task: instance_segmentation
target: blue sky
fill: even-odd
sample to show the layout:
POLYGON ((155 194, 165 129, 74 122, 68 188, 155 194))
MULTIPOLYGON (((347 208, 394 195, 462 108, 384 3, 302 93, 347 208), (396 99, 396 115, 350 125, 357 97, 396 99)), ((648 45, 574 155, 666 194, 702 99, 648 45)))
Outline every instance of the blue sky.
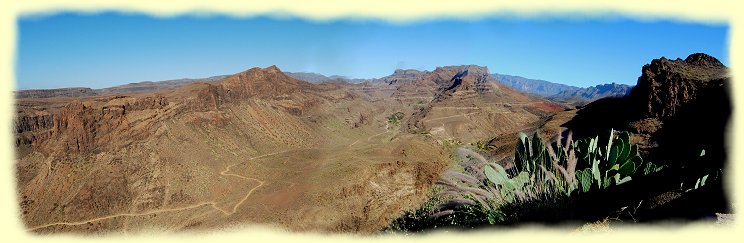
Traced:
POLYGON ((122 13, 80 14, 67 13, 48 16, 24 16, 18 20, 18 42, 16 67, 17 89, 76 87, 103 88, 132 82, 204 77, 236 73, 254 67, 276 65, 284 71, 307 72, 362 78, 380 77, 391 74, 397 68, 432 70, 438 66, 473 64, 487 66, 492 72, 540 79, 577 86, 589 86, 610 82, 635 84, 643 65, 658 57, 683 58, 692 53, 705 52, 728 64, 728 25, 665 21, 638 21, 622 17, 598 18, 559 17, 528 18, 500 15, 474 20, 443 19, 394 24, 379 20, 342 19, 327 21, 311 21, 299 18, 262 16, 246 18, 189 15, 171 18, 164 18, 122 13))

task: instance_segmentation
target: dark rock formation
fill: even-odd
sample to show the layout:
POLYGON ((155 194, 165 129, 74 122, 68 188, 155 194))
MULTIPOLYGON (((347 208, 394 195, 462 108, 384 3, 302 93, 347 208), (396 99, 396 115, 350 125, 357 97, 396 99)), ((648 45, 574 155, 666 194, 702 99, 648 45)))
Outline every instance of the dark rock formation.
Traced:
MULTIPOLYGON (((727 158, 726 147, 727 128, 732 110, 728 87, 729 78, 727 68, 714 58, 705 54, 698 53, 691 55, 684 60, 656 59, 644 66, 637 84, 626 97, 601 99, 591 103, 579 111, 575 117, 564 125, 574 132, 575 137, 590 137, 608 132, 611 128, 632 132, 631 142, 639 143, 644 160, 668 166, 659 174, 646 182, 634 180, 626 187, 641 188, 654 197, 642 199, 649 203, 660 205, 643 209, 645 220, 674 217, 693 218, 701 216, 701 211, 705 215, 713 217, 717 213, 730 211, 723 188, 722 178, 726 176, 723 172, 727 158), (709 175, 708 186, 700 191, 689 195, 678 187, 682 182, 689 187, 695 184, 695 180, 709 175), (675 198, 685 198, 682 203, 675 198), (669 195, 678 195, 670 199, 669 195)), ((640 189, 629 189, 625 195, 638 194, 640 189)))
POLYGON ((698 100, 700 94, 722 89, 728 74, 725 66, 716 59, 705 54, 698 53, 691 55, 684 60, 671 60, 664 58, 654 60, 649 64, 644 65, 641 76, 638 80, 637 87, 633 89, 630 95, 632 100, 640 107, 639 114, 644 117, 667 118, 674 116, 682 106, 692 103, 698 100))
POLYGON ((704 54, 694 54, 685 59, 670 60, 665 58, 656 59, 642 68, 642 74, 635 86, 627 97, 601 99, 591 103, 578 112, 577 116, 565 125, 579 136, 590 136, 608 131, 612 128, 633 132, 638 140, 655 161, 667 163, 675 163, 697 157, 704 148, 709 156, 716 156, 719 161, 725 161, 724 137, 731 111, 731 106, 727 88, 728 78, 727 68, 714 58, 704 54), (650 153, 656 150, 664 153, 650 153))

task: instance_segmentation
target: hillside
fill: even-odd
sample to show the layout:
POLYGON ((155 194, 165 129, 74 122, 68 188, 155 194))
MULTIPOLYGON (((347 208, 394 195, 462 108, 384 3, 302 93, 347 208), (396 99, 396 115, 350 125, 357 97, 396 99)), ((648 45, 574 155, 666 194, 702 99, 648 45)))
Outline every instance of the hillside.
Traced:
MULTIPOLYGON (((645 158, 670 167, 667 177, 690 177, 721 168, 726 156, 723 135, 731 109, 727 94, 728 70, 718 60, 704 54, 694 54, 683 60, 656 59, 642 68, 642 75, 628 96, 599 99, 579 109, 520 92, 498 82, 486 67, 471 65, 437 67, 433 71, 397 70, 388 76, 359 83, 335 80, 312 83, 304 80, 313 75, 288 74, 276 67, 252 68, 239 73, 205 79, 131 85, 108 92, 92 92, 88 88, 50 91, 16 100, 17 115, 14 124, 17 160, 15 165, 21 217, 29 232, 46 233, 137 232, 154 228, 172 231, 219 229, 249 224, 277 226, 294 231, 347 232, 374 233, 388 226, 392 220, 426 202, 433 186, 449 176, 466 159, 482 156, 510 168, 518 166, 513 156, 520 132, 535 132, 550 138, 561 133, 561 126, 572 130, 576 139, 604 133, 612 128, 629 132, 645 158), (706 157, 698 158, 704 148, 706 157)), ((663 210, 719 212, 726 211, 719 186, 701 194, 712 202, 701 202, 701 197, 681 193, 665 198, 677 203, 683 198, 702 206, 692 207, 685 203, 660 204, 663 210)), ((586 95, 576 90, 574 94, 586 99, 622 89, 623 85, 599 85, 586 95)), ((663 182, 647 191, 654 196, 671 193, 663 182)), ((645 208, 649 212, 668 216, 668 212, 645 208)), ((721 180, 711 179, 713 186, 721 180)))
POLYGON ((315 85, 291 78, 274 66, 266 68, 253 68, 210 83, 193 82, 176 89, 64 99, 21 99, 17 101, 18 114, 15 120, 18 188, 23 221, 30 230, 37 232, 92 232, 137 231, 155 227, 174 230, 213 229, 230 225, 254 223, 278 225, 294 230, 373 232, 383 227, 399 210, 417 205, 446 165, 446 153, 435 140, 425 136, 403 133, 390 124, 387 117, 396 112, 413 113, 415 106, 392 99, 382 100, 356 90, 354 85, 332 84, 315 85))
MULTIPOLYGON (((731 217, 733 208, 723 182, 732 176, 727 169, 726 142, 725 138, 731 112, 731 103, 728 93, 729 78, 728 69, 715 58, 697 52, 683 60, 655 59, 643 67, 638 82, 627 96, 602 98, 583 107, 549 114, 536 130, 523 130, 524 135, 503 134, 486 141, 458 147, 452 156, 455 163, 436 182, 438 187, 426 202, 393 221, 387 230, 394 232, 416 233, 442 229, 481 229, 485 226, 511 227, 527 224, 565 225, 583 230, 594 226, 609 230, 637 223, 663 223, 667 225, 678 225, 690 222, 720 223, 731 217)), ((464 77, 477 70, 469 69, 456 74, 454 89, 461 84, 470 83, 464 77)), ((470 80, 479 80, 477 75, 470 80)))
POLYGON ((132 83, 100 89, 95 90, 97 93, 102 95, 109 94, 124 94, 131 93, 148 92, 161 90, 166 89, 174 89, 186 85, 190 83, 199 82, 211 82, 218 81, 226 77, 228 75, 220 75, 206 78, 192 79, 189 78, 181 79, 158 81, 148 81, 132 83))
POLYGON ((494 82, 490 76, 487 68, 473 65, 437 67, 434 71, 422 74, 399 85, 393 96, 403 98, 418 97, 431 102, 423 103, 418 110, 407 119, 405 129, 410 132, 429 132, 435 137, 442 139, 456 139, 466 143, 470 143, 496 136, 512 134, 527 127, 535 127, 544 117, 559 111, 563 111, 563 107, 548 101, 528 96, 494 82))

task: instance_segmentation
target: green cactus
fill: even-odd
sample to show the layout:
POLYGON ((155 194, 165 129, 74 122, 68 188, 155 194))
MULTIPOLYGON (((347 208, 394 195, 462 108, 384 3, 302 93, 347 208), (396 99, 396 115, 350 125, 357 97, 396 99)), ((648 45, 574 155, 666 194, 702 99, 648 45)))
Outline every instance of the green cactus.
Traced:
POLYGON ((654 164, 650 162, 646 162, 643 171, 643 176, 648 175, 662 170, 665 166, 659 166, 654 164))
MULTIPOLYGON (((607 145, 602 148, 598 147, 598 137, 592 138, 587 142, 583 141, 579 141, 574 144, 578 155, 581 159, 582 164, 587 165, 593 179, 592 184, 596 185, 596 189, 601 189, 616 185, 622 184, 631 180, 633 176, 646 175, 660 170, 661 168, 649 163, 645 163, 639 154, 637 146, 630 143, 630 137, 628 132, 616 133, 615 129, 611 130, 607 145), (643 170, 638 170, 644 166, 643 170), (643 174, 639 173, 643 171, 643 174)), ((582 185, 582 191, 587 192, 589 189, 588 182, 585 177, 582 185)))
POLYGON ((580 186, 582 192, 587 192, 590 190, 593 183, 593 179, 591 170, 587 168, 588 169, 579 170, 576 172, 576 176, 580 186))
POLYGON ((644 163, 638 151, 638 147, 630 143, 630 134, 626 132, 617 132, 613 128, 607 138, 596 136, 592 138, 573 141, 570 134, 563 145, 559 135, 554 143, 544 143, 539 137, 537 132, 530 136, 520 132, 515 154, 515 173, 510 174, 501 166, 494 164, 485 167, 486 177, 491 184, 499 189, 501 198, 505 201, 512 202, 517 198, 545 193, 551 193, 569 196, 576 192, 585 193, 595 190, 599 190, 631 181, 633 178, 657 172, 663 168, 650 163, 644 163), (601 145, 600 141, 608 141, 601 145))
POLYGON ((529 183, 529 173, 522 171, 511 179, 505 169, 501 165, 495 164, 490 164, 485 167, 484 172, 487 178, 495 187, 499 189, 499 192, 502 199, 507 202, 513 202, 517 196, 522 195, 524 186, 529 183))

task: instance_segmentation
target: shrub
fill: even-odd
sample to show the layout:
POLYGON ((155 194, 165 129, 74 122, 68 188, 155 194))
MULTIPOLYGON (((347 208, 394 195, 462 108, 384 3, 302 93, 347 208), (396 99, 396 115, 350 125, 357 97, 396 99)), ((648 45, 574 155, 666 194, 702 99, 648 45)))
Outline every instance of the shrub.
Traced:
POLYGON ((401 123, 400 122, 404 117, 404 113, 400 112, 396 112, 388 117, 388 123, 393 125, 397 125, 401 123))
POLYGON ((489 143, 496 137, 492 137, 487 139, 478 141, 474 144, 475 148, 481 151, 487 152, 493 149, 493 146, 489 143))

